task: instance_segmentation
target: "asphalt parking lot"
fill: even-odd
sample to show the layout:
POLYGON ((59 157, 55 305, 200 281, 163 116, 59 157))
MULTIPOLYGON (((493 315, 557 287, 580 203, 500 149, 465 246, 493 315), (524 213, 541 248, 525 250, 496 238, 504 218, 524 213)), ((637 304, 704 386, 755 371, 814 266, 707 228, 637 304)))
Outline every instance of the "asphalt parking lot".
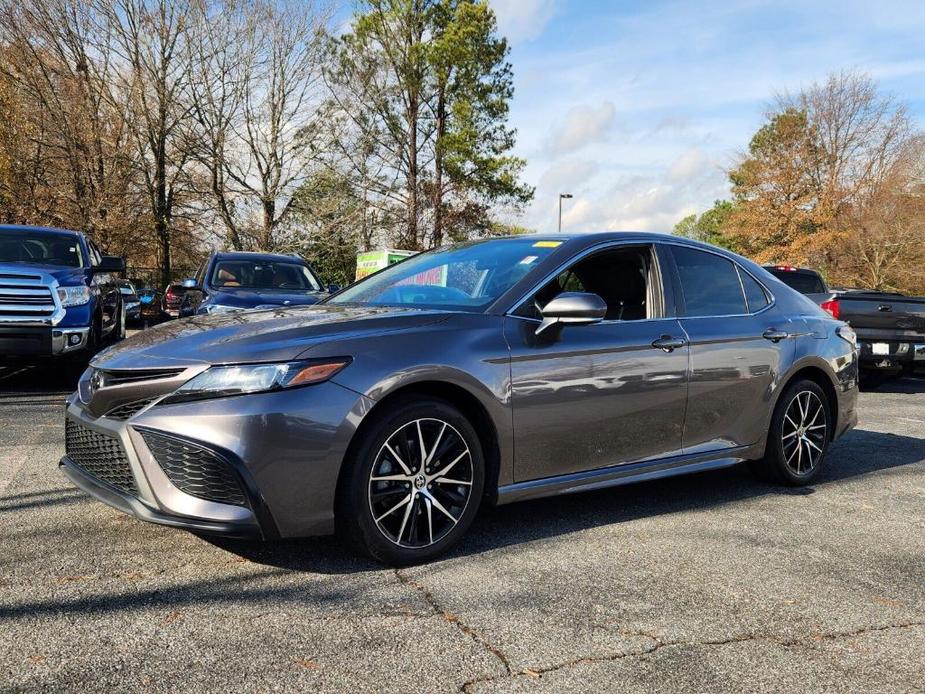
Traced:
POLYGON ((82 495, 56 469, 63 451, 62 402, 66 387, 51 369, 0 372, 0 690, 254 691, 692 691, 925 691, 925 381, 902 380, 861 396, 861 425, 833 447, 818 485, 797 491, 757 483, 745 467, 500 508, 483 513, 468 537, 448 558, 430 565, 395 571, 350 556, 332 539, 260 544, 214 540, 133 520, 82 495))

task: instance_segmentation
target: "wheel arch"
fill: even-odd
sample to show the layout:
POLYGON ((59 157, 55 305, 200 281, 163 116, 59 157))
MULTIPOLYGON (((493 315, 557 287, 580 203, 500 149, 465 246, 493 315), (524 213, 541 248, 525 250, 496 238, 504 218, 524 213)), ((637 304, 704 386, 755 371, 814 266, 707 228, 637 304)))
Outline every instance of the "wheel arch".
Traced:
POLYGON ((830 441, 834 435, 839 415, 839 407, 838 396, 834 381, 831 375, 819 363, 809 362, 798 366, 782 381, 775 400, 774 406, 771 410, 772 414, 776 409, 781 395, 794 383, 802 379, 806 379, 818 384, 825 394, 828 402, 830 419, 832 423, 828 433, 830 441))
POLYGON ((412 401, 417 398, 429 398, 441 400, 457 408, 469 419, 477 433, 485 457, 486 473, 483 501, 493 505, 496 501, 501 463, 501 447, 498 426, 481 400, 475 393, 460 384, 442 380, 419 380, 395 388, 376 400, 372 408, 367 411, 351 437, 346 449, 338 475, 336 489, 337 507, 344 494, 344 482, 348 466, 352 464, 354 454, 361 444, 366 433, 377 421, 379 417, 397 403, 412 401))

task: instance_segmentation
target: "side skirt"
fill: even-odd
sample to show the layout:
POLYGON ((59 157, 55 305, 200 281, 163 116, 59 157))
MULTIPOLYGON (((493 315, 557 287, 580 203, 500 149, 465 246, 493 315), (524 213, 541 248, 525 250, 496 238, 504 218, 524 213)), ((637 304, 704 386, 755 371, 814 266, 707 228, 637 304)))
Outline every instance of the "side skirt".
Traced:
POLYGON ((497 505, 536 498, 594 490, 673 476, 724 468, 761 456, 763 445, 755 445, 689 456, 682 456, 614 466, 510 484, 499 487, 497 505))

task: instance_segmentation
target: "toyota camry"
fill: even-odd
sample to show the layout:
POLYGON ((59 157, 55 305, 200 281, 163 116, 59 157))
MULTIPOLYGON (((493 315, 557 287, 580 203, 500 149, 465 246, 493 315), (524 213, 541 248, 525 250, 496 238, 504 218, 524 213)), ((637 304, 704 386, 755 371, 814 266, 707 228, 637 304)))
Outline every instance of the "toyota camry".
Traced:
POLYGON ((829 444, 856 423, 857 350, 851 329, 747 259, 717 248, 668 235, 616 232, 578 235, 524 236, 468 242, 425 252, 383 270, 313 306, 196 316, 139 333, 97 356, 67 401, 66 453, 59 466, 76 485, 98 499, 141 519, 201 532, 261 538, 296 537, 339 532, 378 561, 401 564, 433 558, 461 539, 481 507, 748 463, 762 476, 787 485, 806 485, 820 474, 829 444))

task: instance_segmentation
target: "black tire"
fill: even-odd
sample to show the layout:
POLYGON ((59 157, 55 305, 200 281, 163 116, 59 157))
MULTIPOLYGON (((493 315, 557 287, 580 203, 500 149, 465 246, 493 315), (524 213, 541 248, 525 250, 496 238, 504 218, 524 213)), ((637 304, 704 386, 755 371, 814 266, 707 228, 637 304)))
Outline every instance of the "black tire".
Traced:
POLYGON ((764 458, 751 463, 752 468, 762 479, 791 486, 801 486, 809 484, 817 477, 823 465, 834 424, 832 416, 832 406, 824 390, 814 381, 803 379, 789 385, 778 401, 771 421, 764 458))
POLYGON ((369 423, 347 461, 338 494, 337 530, 355 547, 376 560, 391 565, 406 565, 426 561, 443 553, 463 536, 476 516, 483 495, 485 479, 484 455, 475 428, 459 410, 447 402, 431 398, 417 398, 396 402, 369 423), (421 475, 421 459, 431 459, 421 475), (418 433, 425 442, 421 445, 416 444, 418 433), (421 454, 421 449, 431 449, 428 456, 421 454), (395 512, 386 513, 394 504, 395 512), (375 468, 377 480, 371 479, 375 468))

